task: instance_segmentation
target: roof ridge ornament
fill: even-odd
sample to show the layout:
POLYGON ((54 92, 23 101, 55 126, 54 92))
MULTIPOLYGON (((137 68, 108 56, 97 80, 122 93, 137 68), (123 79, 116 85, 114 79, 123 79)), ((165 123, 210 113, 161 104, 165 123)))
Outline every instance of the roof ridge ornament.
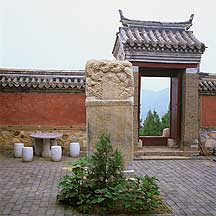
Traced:
POLYGON ((119 8, 120 20, 122 23, 122 20, 130 20, 123 15, 123 11, 120 9, 119 8))
POLYGON ((133 20, 125 17, 123 14, 123 12, 120 8, 119 11, 120 17, 120 21, 124 27, 142 27, 157 28, 161 28, 165 29, 168 28, 184 30, 188 30, 192 25, 193 17, 194 19, 194 14, 191 14, 189 20, 181 22, 169 22, 151 21, 133 20))
POLYGON ((192 25, 193 17, 194 19, 194 14, 191 14, 189 20, 189 21, 192 25))

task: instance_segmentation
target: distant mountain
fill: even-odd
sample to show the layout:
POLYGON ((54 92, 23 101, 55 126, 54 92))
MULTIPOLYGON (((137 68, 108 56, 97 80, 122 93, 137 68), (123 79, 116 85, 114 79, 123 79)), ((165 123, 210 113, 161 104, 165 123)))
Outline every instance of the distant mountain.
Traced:
POLYGON ((143 89, 141 93, 141 97, 140 104, 141 102, 140 115, 140 116, 143 122, 144 121, 146 117, 149 110, 156 110, 159 116, 162 117, 168 110, 168 108, 170 100, 170 93, 169 88, 168 88, 158 91, 147 90, 143 89))

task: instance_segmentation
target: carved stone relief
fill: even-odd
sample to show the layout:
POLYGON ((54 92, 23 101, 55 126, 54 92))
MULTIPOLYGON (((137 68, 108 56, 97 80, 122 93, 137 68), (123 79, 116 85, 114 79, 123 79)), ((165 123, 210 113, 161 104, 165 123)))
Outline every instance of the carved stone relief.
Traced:
POLYGON ((131 63, 127 61, 117 61, 119 60, 109 61, 104 60, 98 61, 92 60, 87 62, 86 67, 86 93, 87 97, 94 97, 97 99, 101 99, 108 100, 113 99, 124 100, 130 98, 134 93, 133 87, 134 83, 131 63))

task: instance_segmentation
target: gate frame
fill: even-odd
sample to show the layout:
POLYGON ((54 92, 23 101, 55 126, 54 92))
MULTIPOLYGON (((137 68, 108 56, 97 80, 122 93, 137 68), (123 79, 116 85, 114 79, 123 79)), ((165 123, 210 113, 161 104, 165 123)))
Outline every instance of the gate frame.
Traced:
MULTIPOLYGON (((133 133, 135 133, 136 143, 140 139, 139 135, 140 117, 140 92, 142 71, 143 69, 158 70, 164 71, 159 73, 155 73, 154 76, 149 72, 148 76, 151 77, 166 76, 164 77, 181 76, 177 79, 179 80, 180 89, 178 89, 180 107, 178 109, 178 127, 177 132, 178 138, 174 137, 173 133, 171 131, 171 138, 176 139, 178 146, 184 149, 191 148, 192 144, 197 141, 196 140, 198 136, 198 85, 197 78, 198 74, 197 74, 199 66, 198 64, 175 64, 167 63, 169 64, 161 63, 157 63, 135 62, 131 62, 134 68, 134 75, 135 87, 134 110, 134 118, 137 119, 134 123, 134 128, 137 128, 137 131, 133 133), (197 122, 194 124, 190 124, 190 119, 193 118, 193 109, 191 113, 190 107, 194 102, 197 103, 197 110, 194 110, 196 114, 194 120, 197 122), (171 74, 170 70, 173 70, 173 73, 171 74), (193 91, 190 93, 192 87, 193 91), (167 68, 168 72, 165 72, 167 68), (192 97, 195 100, 191 100, 192 97), (187 110, 185 109, 187 106, 187 110)), ((166 140, 159 139, 159 143, 161 141, 166 144, 166 140)), ((158 142, 154 138, 154 141, 158 142)), ((170 109, 172 110, 172 106, 170 109)), ((171 92, 172 95, 172 89, 171 92)))

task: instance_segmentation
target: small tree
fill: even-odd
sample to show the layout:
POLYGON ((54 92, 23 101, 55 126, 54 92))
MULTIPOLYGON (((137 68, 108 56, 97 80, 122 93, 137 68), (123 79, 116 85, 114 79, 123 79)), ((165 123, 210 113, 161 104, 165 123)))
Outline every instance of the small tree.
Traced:
POLYGON ((109 136, 102 134, 100 137, 99 141, 96 145, 96 151, 91 155, 91 159, 90 176, 91 178, 96 180, 96 184, 98 185, 98 188, 104 188, 104 187, 116 185, 122 179, 123 175, 123 158, 119 150, 113 150, 110 140, 109 136))
POLYGON ((153 114, 151 110, 149 110, 146 118, 143 124, 143 127, 141 129, 140 134, 144 136, 157 136, 161 135, 161 125, 160 118, 156 111, 154 109, 153 114))

